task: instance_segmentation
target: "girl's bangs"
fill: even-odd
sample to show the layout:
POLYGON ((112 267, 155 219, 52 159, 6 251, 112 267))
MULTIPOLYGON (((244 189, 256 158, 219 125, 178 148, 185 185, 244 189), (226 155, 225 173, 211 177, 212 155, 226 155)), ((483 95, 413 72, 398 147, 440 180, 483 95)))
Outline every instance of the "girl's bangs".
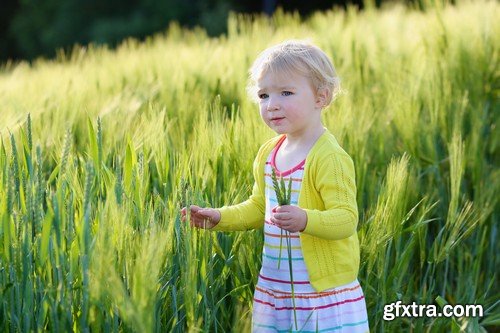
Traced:
POLYGON ((259 79, 268 73, 270 73, 274 76, 279 76, 285 78, 295 75, 299 74, 304 76, 309 77, 308 73, 304 65, 300 62, 293 59, 287 59, 283 57, 278 57, 273 59, 262 64, 261 73, 260 71, 259 79))

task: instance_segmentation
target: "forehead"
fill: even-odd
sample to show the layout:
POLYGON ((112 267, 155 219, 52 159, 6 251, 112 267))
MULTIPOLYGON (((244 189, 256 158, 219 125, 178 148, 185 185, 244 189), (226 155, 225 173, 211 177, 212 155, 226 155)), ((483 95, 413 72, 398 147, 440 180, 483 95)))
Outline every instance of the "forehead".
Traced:
POLYGON ((304 85, 311 84, 310 80, 306 77, 298 73, 291 72, 285 71, 265 71, 260 77, 257 81, 257 88, 260 90, 280 88, 292 88, 304 85))

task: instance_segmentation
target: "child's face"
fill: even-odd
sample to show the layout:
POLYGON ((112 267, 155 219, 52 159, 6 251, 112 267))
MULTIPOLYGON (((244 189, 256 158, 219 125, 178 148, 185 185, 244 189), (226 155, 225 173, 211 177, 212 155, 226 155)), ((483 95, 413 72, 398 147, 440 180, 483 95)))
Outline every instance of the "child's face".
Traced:
POLYGON ((300 137, 308 134, 308 131, 315 130, 321 123, 321 114, 322 102, 319 100, 310 80, 302 75, 298 74, 286 75, 278 75, 271 73, 265 73, 258 82, 258 93, 261 117, 269 127, 279 134, 288 134, 296 137, 300 137))

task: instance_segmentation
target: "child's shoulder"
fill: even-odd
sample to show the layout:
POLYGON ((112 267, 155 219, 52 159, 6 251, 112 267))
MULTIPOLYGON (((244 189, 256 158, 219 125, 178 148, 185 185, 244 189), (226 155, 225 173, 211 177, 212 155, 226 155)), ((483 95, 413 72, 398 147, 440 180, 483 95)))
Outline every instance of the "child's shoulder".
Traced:
POLYGON ((354 162, 350 155, 347 153, 339 143, 334 135, 328 131, 313 148, 310 152, 306 160, 306 166, 314 175, 330 173, 333 170, 337 170, 341 169, 344 174, 354 176, 354 162))
POLYGON ((328 158, 329 156, 334 155, 350 158, 349 154, 345 151, 336 138, 333 133, 328 130, 323 134, 320 138, 316 144, 313 147, 310 152, 311 157, 315 156, 314 157, 318 159, 328 158))

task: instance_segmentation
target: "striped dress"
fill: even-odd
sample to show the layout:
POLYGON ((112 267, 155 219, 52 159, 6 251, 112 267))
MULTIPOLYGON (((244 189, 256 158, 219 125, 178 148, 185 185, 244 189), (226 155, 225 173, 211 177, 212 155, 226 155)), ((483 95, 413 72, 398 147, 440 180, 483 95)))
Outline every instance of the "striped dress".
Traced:
MULTIPOLYGON (((266 190, 266 207, 264 231, 264 245, 261 270, 259 276, 254 296, 252 328, 253 332, 369 332, 366 307, 363 292, 357 279, 348 284, 317 293, 310 283, 301 248, 299 233, 287 233, 270 222, 271 210, 278 205, 272 183, 271 174, 276 153, 283 141, 281 140, 270 154, 265 166, 266 190), (292 294, 290 268, 290 262, 292 267, 294 289, 292 294), (288 259, 288 241, 291 247, 291 260, 288 259)), ((292 177, 292 188, 291 205, 297 205, 304 168, 305 160, 298 165, 287 171, 280 173, 275 169, 279 177, 281 173, 287 185, 289 177, 292 177)))

